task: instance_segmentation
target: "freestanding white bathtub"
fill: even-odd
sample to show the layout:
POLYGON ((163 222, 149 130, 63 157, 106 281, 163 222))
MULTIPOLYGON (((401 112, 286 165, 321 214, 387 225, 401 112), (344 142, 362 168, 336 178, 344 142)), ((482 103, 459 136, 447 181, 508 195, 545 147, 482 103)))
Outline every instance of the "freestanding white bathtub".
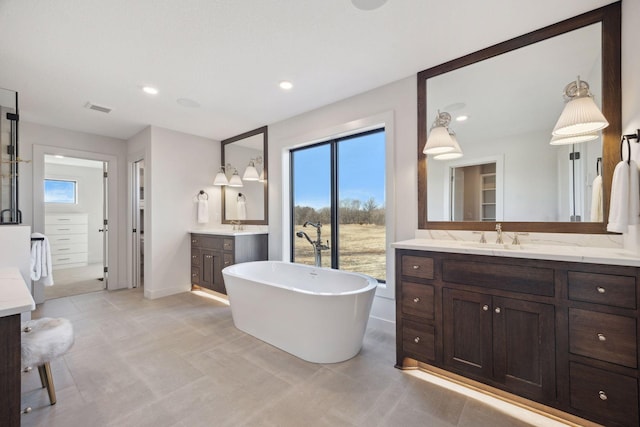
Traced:
POLYGON ((309 362, 320 363, 336 363, 352 358, 360 351, 377 284, 376 280, 366 275, 279 261, 257 261, 232 265, 222 270, 235 326, 239 329, 257 338, 309 362))

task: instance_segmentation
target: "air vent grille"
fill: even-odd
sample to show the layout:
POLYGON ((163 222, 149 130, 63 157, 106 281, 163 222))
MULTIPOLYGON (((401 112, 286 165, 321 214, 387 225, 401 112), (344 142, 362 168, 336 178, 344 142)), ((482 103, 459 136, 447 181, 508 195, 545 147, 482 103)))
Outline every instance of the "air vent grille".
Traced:
POLYGON ((86 102, 88 103, 85 105, 86 108, 97 111, 105 113, 109 113, 113 110, 111 108, 99 105, 90 102, 86 102))

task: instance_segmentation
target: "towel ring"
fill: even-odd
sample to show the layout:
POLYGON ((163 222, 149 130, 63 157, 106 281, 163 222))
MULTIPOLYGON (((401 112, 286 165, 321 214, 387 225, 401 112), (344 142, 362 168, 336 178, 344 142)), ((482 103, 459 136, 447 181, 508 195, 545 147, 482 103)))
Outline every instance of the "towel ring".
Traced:
POLYGON ((626 160, 628 164, 630 164, 631 150, 630 141, 627 135, 623 135, 621 139, 620 148, 620 157, 621 161, 624 161, 623 151, 623 145, 626 140, 627 143, 628 153, 627 160, 626 160))
POLYGON ((208 192, 207 194, 204 190, 200 190, 197 196, 197 199, 200 200, 207 200, 209 199, 208 192), (204 198, 201 198, 201 196, 204 196, 204 198))

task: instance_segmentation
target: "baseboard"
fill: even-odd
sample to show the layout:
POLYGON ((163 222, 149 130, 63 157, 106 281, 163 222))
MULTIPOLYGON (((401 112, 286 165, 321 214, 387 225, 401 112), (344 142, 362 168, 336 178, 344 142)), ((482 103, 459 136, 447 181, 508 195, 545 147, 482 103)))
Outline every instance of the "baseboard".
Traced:
POLYGON ((373 316, 369 317, 368 325, 381 330, 387 333, 395 334, 396 328, 395 322, 373 316))
POLYGON ((144 292, 144 297, 148 299, 156 299, 177 294, 182 293, 188 292, 190 289, 178 288, 168 288, 156 290, 154 289, 149 289, 145 287, 144 292))

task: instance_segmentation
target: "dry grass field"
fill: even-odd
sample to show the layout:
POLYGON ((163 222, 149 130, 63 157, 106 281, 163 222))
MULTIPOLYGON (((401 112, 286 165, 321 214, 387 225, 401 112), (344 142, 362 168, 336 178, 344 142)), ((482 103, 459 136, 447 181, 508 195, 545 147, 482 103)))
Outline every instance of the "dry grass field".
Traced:
MULTIPOLYGON (((339 238, 340 244, 340 269, 367 274, 380 280, 386 280, 385 237, 385 226, 348 224, 340 226, 340 234, 339 238)), ((313 265, 315 260, 312 247, 305 238, 294 238, 295 262, 313 265)), ((304 228, 300 225, 295 227, 295 231, 305 231, 313 241, 317 238, 315 229, 310 227, 304 228)), ((322 267, 330 267, 330 250, 322 251, 322 267)), ((331 227, 323 225, 322 230, 322 238, 325 242, 331 235, 331 227)))

